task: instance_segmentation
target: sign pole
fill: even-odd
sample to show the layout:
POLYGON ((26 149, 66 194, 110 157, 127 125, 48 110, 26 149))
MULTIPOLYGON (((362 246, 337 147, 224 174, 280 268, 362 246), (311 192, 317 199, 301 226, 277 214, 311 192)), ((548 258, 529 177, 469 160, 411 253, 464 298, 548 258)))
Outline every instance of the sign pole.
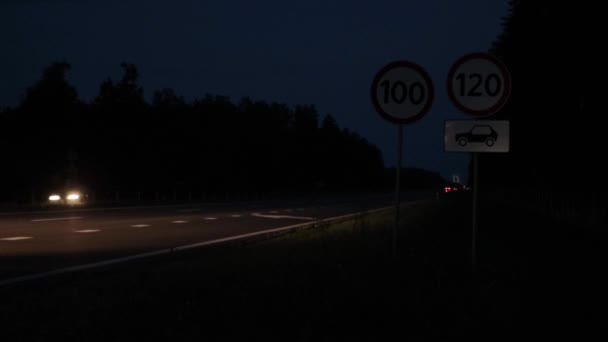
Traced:
MULTIPOLYGON (((449 99, 456 108, 465 113, 478 118, 490 116, 502 109, 510 97, 512 84, 510 74, 503 62, 491 54, 478 52, 468 54, 460 58, 453 64, 448 73, 447 84, 447 90, 449 99)), ((478 200, 478 152, 498 152, 507 153, 509 149, 509 121, 484 121, 446 124, 445 146, 448 151, 472 153, 472 182, 473 190, 472 209, 471 266, 474 275, 477 271, 477 250, 478 200), (448 128, 453 129, 449 133, 448 128)))
POLYGON ((472 214, 472 235, 471 264, 473 273, 475 273, 477 268, 477 230, 477 218, 478 186, 478 152, 473 152, 473 188, 472 214))
POLYGON ((403 125, 411 124, 419 120, 429 112, 434 98, 434 90, 432 81, 429 75, 423 68, 416 64, 408 61, 394 61, 381 68, 373 78, 370 93, 373 106, 381 117, 398 126, 397 149, 397 161, 395 169, 395 222, 390 235, 390 252, 393 258, 397 259, 398 249, 398 232, 400 221, 400 202, 403 138, 403 125))
POLYGON ((402 156, 403 134, 403 125, 398 123, 398 140, 397 149, 398 153, 397 158, 396 177, 395 198, 395 224, 393 229, 392 240, 392 253, 393 257, 397 258, 397 232, 399 228, 400 218, 400 186, 402 163, 402 156))

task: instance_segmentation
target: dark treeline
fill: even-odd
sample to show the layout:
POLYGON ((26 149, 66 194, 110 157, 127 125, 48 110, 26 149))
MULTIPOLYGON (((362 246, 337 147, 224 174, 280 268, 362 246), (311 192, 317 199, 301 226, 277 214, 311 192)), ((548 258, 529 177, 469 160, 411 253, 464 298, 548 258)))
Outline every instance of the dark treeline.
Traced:
POLYGON ((480 155, 480 180, 487 190, 496 187, 512 191, 544 193, 554 202, 550 206, 565 205, 569 203, 557 203, 558 195, 565 201, 579 201, 578 207, 591 207, 595 195, 605 192, 600 187, 608 171, 604 162, 605 130, 603 109, 600 105, 605 84, 598 75, 605 62, 598 59, 602 32, 599 28, 604 21, 600 17, 603 11, 599 2, 589 1, 562 2, 521 0, 510 2, 510 13, 504 20, 504 31, 494 44, 492 51, 506 63, 512 75, 513 87, 511 100, 495 118, 511 120, 511 154, 480 155))
POLYGON ((0 171, 3 201, 42 199, 51 191, 73 187, 82 187, 100 197, 110 197, 119 192, 126 194, 142 193, 144 197, 163 195, 172 196, 219 197, 227 195, 279 195, 287 193, 359 191, 377 190, 383 186, 385 172, 381 151, 355 133, 340 127, 331 114, 321 117, 314 105, 300 105, 293 107, 280 103, 271 103, 244 98, 235 103, 225 96, 208 95, 189 102, 169 88, 154 92, 150 104, 145 100, 142 87, 138 83, 138 70, 133 64, 122 64, 123 77, 117 81, 109 79, 101 83, 98 94, 90 103, 80 100, 76 91, 64 78, 71 66, 66 63, 54 63, 45 70, 40 80, 28 88, 20 105, 15 108, 0 109, 0 137, 3 154, 3 166, 0 171))

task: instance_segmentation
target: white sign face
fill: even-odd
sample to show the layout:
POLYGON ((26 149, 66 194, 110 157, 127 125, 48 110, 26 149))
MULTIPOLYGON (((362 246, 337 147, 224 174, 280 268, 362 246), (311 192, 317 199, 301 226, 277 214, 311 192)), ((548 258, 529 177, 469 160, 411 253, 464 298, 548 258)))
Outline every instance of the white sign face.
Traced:
POLYGON ((490 115, 498 111, 507 101, 510 95, 511 89, 511 82, 510 75, 503 63, 491 55, 483 53, 474 53, 463 57, 456 62, 450 70, 447 81, 448 95, 453 104, 461 111, 474 116, 485 116, 490 115))
POLYGON ((445 132, 444 137, 445 147, 445 151, 450 152, 489 152, 504 153, 509 152, 509 121, 499 120, 481 120, 477 121, 471 120, 451 120, 445 122, 445 132))
POLYGON ((426 71, 416 64, 404 61, 398 61, 389 64, 382 68, 376 75, 372 83, 371 91, 372 103, 379 114, 386 119, 394 123, 403 124, 411 123, 420 119, 429 111, 434 97, 434 91, 431 79, 426 71))

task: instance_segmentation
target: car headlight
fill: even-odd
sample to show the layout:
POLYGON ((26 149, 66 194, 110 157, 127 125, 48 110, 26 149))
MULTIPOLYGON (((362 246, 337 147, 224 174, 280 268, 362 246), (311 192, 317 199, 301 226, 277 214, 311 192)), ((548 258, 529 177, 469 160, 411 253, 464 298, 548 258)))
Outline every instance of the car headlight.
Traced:
POLYGON ((78 201, 80 198, 80 194, 76 193, 71 193, 67 195, 67 200, 70 201, 78 201))
POLYGON ((61 196, 57 195, 53 195, 49 196, 49 201, 54 202, 59 201, 61 200, 61 196))

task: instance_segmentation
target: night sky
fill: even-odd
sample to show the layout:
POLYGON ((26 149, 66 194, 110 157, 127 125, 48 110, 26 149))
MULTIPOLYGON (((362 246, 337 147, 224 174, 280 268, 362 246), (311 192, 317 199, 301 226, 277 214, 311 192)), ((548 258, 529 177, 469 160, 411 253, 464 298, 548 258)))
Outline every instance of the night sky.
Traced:
POLYGON ((284 102, 288 104, 315 104, 322 115, 331 113, 342 126, 354 130, 381 148, 387 166, 395 163, 397 127, 380 118, 373 109, 369 96, 370 83, 378 68, 393 60, 408 60, 419 64, 428 70, 435 84, 435 102, 429 114, 419 122, 405 127, 404 165, 439 171, 445 178, 455 174, 465 175, 469 155, 443 152, 443 120, 467 117, 450 106, 445 90, 445 79, 450 65, 459 57, 472 51, 486 51, 499 33, 501 19, 507 12, 507 0, 434 0, 416 1, 308 0, 296 1, 274 0, 233 0, 211 1, 177 0, 4 0, 0 5, 0 106, 15 106, 23 96, 25 89, 39 78, 44 67, 55 61, 67 61, 73 65, 68 77, 83 100, 91 100, 98 92, 100 83, 109 77, 117 81, 122 75, 121 62, 136 63, 140 72, 140 82, 149 100, 154 90, 169 87, 190 100, 208 93, 226 95, 236 102, 245 95, 260 100, 284 102))

